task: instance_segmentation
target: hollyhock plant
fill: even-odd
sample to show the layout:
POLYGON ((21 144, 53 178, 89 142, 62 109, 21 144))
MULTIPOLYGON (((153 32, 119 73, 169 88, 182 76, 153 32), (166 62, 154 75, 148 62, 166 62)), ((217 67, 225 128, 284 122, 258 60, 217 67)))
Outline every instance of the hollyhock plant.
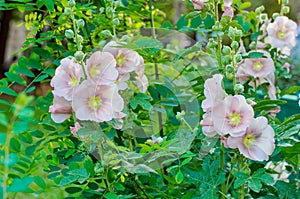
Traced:
POLYGON ((107 52, 103 52, 97 51, 98 52, 94 52, 86 62, 86 69, 88 77, 91 80, 95 83, 99 85, 103 85, 114 84, 117 79, 119 74, 117 70, 116 69, 116 61, 113 56, 113 55, 107 52))
POLYGON ((284 48, 291 49, 296 45, 296 38, 298 33, 297 30, 297 25, 296 23, 285 16, 278 16, 274 21, 274 22, 269 24, 267 27, 268 36, 267 41, 269 43, 275 48, 284 49, 284 48))
POLYGON ((223 76, 219 74, 215 74, 212 78, 206 80, 204 84, 204 94, 206 98, 207 99, 203 100, 201 106, 204 111, 208 111, 212 109, 213 106, 219 102, 224 99, 226 93, 225 92, 222 87, 222 82, 223 76))
POLYGON ((125 48, 118 48, 120 47, 117 47, 121 45, 114 41, 110 41, 103 49, 103 52, 107 52, 111 53, 114 57, 116 61, 116 67, 120 74, 128 73, 136 70, 138 66, 140 63, 141 59, 140 55, 136 52, 132 50, 125 48))
POLYGON ((234 96, 228 96, 222 101, 212 108, 212 118, 214 126, 214 127, 218 132, 219 134, 224 135, 228 134, 234 137, 237 137, 243 135, 250 122, 253 118, 254 117, 254 113, 253 109, 251 105, 247 104, 245 97, 241 95, 236 95, 234 96))
POLYGON ((73 60, 68 58, 65 58, 61 60, 60 65, 55 71, 55 75, 52 79, 50 83, 50 85, 55 88, 54 89, 53 94, 62 97, 64 97, 66 100, 71 101, 73 96, 73 90, 79 85, 80 81, 83 76, 83 73, 80 65, 73 60))
MULTIPOLYGON (((124 103, 122 97, 118 93, 118 89, 116 85, 97 85, 92 82, 86 79, 74 92, 74 98, 72 104, 73 109, 75 113, 76 118, 80 120, 87 120, 99 122, 108 121, 112 120, 116 114, 121 112, 124 107, 124 103)), ((124 116, 119 114, 118 114, 118 118, 124 116)))
POLYGON ((52 104, 49 108, 49 112, 51 112, 51 117, 53 121, 57 123, 61 123, 63 122, 70 117, 72 110, 71 106, 71 102, 67 101, 64 97, 59 97, 61 96, 54 95, 53 106, 52 104))
POLYGON ((274 142, 274 131, 270 125, 268 125, 268 121, 264 116, 263 118, 262 116, 255 119, 252 119, 251 122, 246 130, 244 135, 237 137, 231 137, 233 136, 228 137, 227 142, 229 148, 238 148, 241 154, 242 154, 246 157, 252 160, 261 161, 268 160, 269 158, 268 156, 272 154, 274 150, 275 146, 274 142))
POLYGON ((206 2, 208 2, 208 0, 191 0, 194 6, 194 9, 203 9, 205 5, 206 2))

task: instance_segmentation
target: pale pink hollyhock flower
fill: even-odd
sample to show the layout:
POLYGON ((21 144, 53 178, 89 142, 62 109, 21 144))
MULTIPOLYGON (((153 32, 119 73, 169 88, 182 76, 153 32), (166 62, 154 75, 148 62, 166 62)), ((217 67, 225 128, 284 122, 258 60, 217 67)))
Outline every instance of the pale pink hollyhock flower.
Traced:
POLYGON ((227 141, 228 141, 228 138, 224 136, 221 136, 220 139, 221 143, 223 144, 225 148, 229 148, 227 141))
POLYGON ((203 115, 203 119, 200 122, 201 127, 202 125, 202 130, 203 134, 209 137, 214 137, 217 133, 215 129, 214 128, 212 119, 211 114, 211 112, 208 112, 203 115))
POLYGON ((274 73, 275 69, 274 63, 272 59, 268 57, 269 58, 246 58, 243 65, 244 71, 245 73, 256 78, 259 77, 259 78, 264 77, 265 77, 271 73, 274 73))
POLYGON ((55 88, 54 89, 53 94, 58 96, 63 97, 67 100, 70 101, 72 100, 73 90, 79 85, 80 81, 80 80, 83 76, 83 73, 80 65, 73 60, 72 60, 68 58, 65 58, 61 60, 60 65, 58 68, 56 68, 55 74, 50 83, 50 85, 55 88))
POLYGON ((207 0, 191 0, 194 6, 194 9, 203 9, 204 8, 204 4, 209 1, 207 0))
POLYGON ((148 87, 148 80, 146 76, 147 75, 143 75, 141 76, 137 76, 136 79, 136 83, 140 92, 145 93, 148 87))
POLYGON ((215 74, 212 78, 207 79, 204 84, 204 94, 206 98, 207 99, 203 100, 201 106, 203 110, 207 112, 207 111, 211 110, 214 105, 223 100, 225 96, 225 92, 221 85, 222 83, 223 76, 219 74, 215 74))
POLYGON ((136 70, 136 69, 140 63, 140 55, 136 52, 132 50, 125 48, 119 48, 120 44, 116 43, 115 41, 111 41, 103 48, 103 52, 108 52, 112 54, 116 60, 116 67, 120 75, 121 74, 128 73, 136 70))
POLYGON ((234 14, 233 10, 231 6, 224 6, 224 14, 223 12, 222 16, 228 16, 231 20, 234 14))
POLYGON ((274 142, 274 131, 271 126, 268 125, 268 121, 264 116, 263 118, 262 116, 255 119, 252 119, 251 122, 246 130, 245 134, 239 137, 231 137, 233 136, 228 137, 227 143, 230 148, 238 148, 241 154, 242 154, 246 157, 253 160, 260 161, 268 160, 268 156, 272 154, 274 150, 275 146, 274 142))
POLYGON ((279 113, 281 110, 281 108, 279 107, 272 109, 267 112, 271 115, 271 116, 276 117, 277 113, 279 113))
POLYGON ((232 5, 232 1, 234 0, 224 0, 224 6, 231 6, 232 5))
POLYGON ((296 38, 298 33, 297 30, 297 25, 296 23, 285 16, 278 16, 274 21, 274 22, 269 24, 267 27, 268 36, 268 40, 274 48, 278 48, 282 49, 285 47, 292 49, 296 44, 296 38))
POLYGON ((120 113, 124 107, 124 101, 118 93, 118 89, 116 85, 96 85, 92 82, 86 79, 74 92, 74 97, 72 105, 76 117, 80 120, 89 120, 98 122, 109 121, 113 119, 115 115, 120 113))
POLYGON ((119 90, 124 90, 128 88, 128 84, 125 82, 130 79, 130 73, 124 73, 126 74, 119 75, 118 80, 117 78, 116 83, 117 85, 119 90))
POLYGON ((61 96, 54 95, 53 103, 54 104, 49 107, 49 112, 51 112, 51 117, 53 121, 57 123, 61 123, 63 122, 70 117, 72 110, 71 106, 71 102, 67 101, 64 97, 59 97, 61 96))
POLYGON ((159 137, 156 137, 152 136, 151 139, 147 139, 146 142, 149 142, 154 144, 158 144, 162 142, 163 142, 163 138, 159 137))
POLYGON ((103 52, 97 51, 98 52, 94 52, 86 62, 86 68, 87 74, 90 80, 99 85, 106 85, 115 83, 115 82, 118 77, 118 72, 116 68, 116 61, 113 56, 113 55, 107 52, 103 52))
POLYGON ((234 137, 237 137, 242 135, 245 134, 245 131, 254 116, 254 112, 252 107, 248 104, 247 103, 245 97, 241 95, 236 95, 234 96, 227 96, 224 100, 220 102, 212 108, 212 112, 211 114, 214 126, 218 133, 222 135, 228 134, 234 137))
POLYGON ((289 181, 288 178, 290 174, 285 167, 289 165, 284 161, 283 161, 275 164, 271 161, 267 163, 265 167, 267 169, 271 169, 278 173, 276 174, 269 174, 272 176, 275 181, 279 180, 287 182, 289 181))
POLYGON ((79 130, 83 127, 78 123, 80 122, 76 122, 74 125, 74 127, 70 127, 70 130, 72 134, 76 137, 80 137, 77 135, 78 130, 79 130))

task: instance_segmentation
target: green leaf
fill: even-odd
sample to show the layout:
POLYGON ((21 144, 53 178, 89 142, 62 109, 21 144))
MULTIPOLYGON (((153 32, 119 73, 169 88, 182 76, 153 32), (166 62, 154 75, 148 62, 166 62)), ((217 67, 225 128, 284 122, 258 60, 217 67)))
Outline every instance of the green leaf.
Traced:
POLYGON ((71 194, 77 193, 82 191, 82 188, 78 187, 69 187, 65 189, 66 191, 67 192, 71 194))
POLYGON ((257 103, 254 107, 253 107, 255 111, 256 111, 267 109, 265 108, 271 105, 275 105, 284 104, 288 103, 284 100, 262 100, 258 102, 257 103))
POLYGON ((33 51, 42 57, 46 59, 52 60, 53 58, 53 57, 50 52, 44 49, 36 47, 35 47, 31 49, 33 50, 33 51))
POLYGON ((23 66, 19 65, 14 68, 14 69, 17 73, 22 74, 29 77, 35 77, 34 73, 32 71, 25 67, 23 66))
POLYGON ((13 89, 6 87, 0 87, 0 93, 2 93, 13 96, 17 96, 17 94, 13 89))
POLYGON ((15 82, 22 85, 26 85, 27 84, 25 80, 23 78, 16 74, 11 72, 6 72, 5 75, 11 82, 15 82))
POLYGON ((185 16, 186 21, 187 20, 192 19, 198 16, 201 16, 201 12, 197 11, 194 11, 189 13, 185 16))
POLYGON ((71 175, 69 176, 65 176, 67 177, 62 178, 58 185, 59 186, 64 186, 72 183, 76 181, 77 181, 78 177, 79 176, 75 176, 71 175))
POLYGON ((33 82, 40 82, 48 77, 48 74, 44 74, 42 75, 41 75, 34 80, 33 82))
POLYGON ((192 157, 190 157, 185 159, 181 162, 181 166, 188 164, 192 159, 192 157))
POLYGON ((295 114, 297 115, 294 115, 290 117, 285 121, 278 126, 278 128, 286 125, 292 122, 300 120, 300 114, 295 114))
POLYGON ((7 189, 8 192, 20 192, 31 193, 34 191, 29 188, 30 184, 34 181, 34 178, 32 177, 26 176, 28 177, 20 178, 22 179, 14 178, 14 179, 12 183, 7 189))
POLYGON ((4 126, 7 126, 8 124, 8 120, 5 114, 4 113, 0 113, 0 124, 4 126))
POLYGON ((182 182, 184 178, 183 174, 180 169, 179 170, 176 175, 175 178, 175 179, 178 184, 182 182))
POLYGON ((18 60, 18 64, 21 66, 26 68, 29 67, 40 70, 40 69, 44 68, 43 67, 39 61, 40 60, 38 60, 31 58, 27 58, 23 56, 21 56, 18 60))
POLYGON ((34 182, 40 187, 43 189, 46 189, 47 186, 43 178, 39 176, 35 176, 34 178, 34 182))
POLYGON ((4 133, 0 133, 0 144, 4 145, 6 141, 6 134, 4 133))
POLYGON ((236 180, 234 182, 234 187, 235 189, 238 188, 244 184, 245 184, 249 177, 247 174, 240 172, 236 172, 238 173, 234 173, 234 175, 236 178, 236 180))
POLYGON ((54 1, 52 0, 43 0, 44 5, 45 5, 50 12, 53 12, 54 10, 54 1))
POLYGON ((108 192, 110 193, 107 193, 103 196, 107 199, 118 199, 118 195, 112 192, 108 192))
POLYGON ((73 170, 67 172, 67 174, 71 175, 85 178, 89 177, 89 174, 85 168, 82 168, 73 170))
POLYGON ((261 58, 265 55, 263 53, 259 52, 253 52, 249 53, 247 57, 250 58, 261 58))
POLYGON ((300 86, 292 86, 288 88, 281 91, 280 96, 283 96, 287 94, 293 94, 300 90, 300 86))
POLYGON ((239 9, 243 10, 251 7, 252 3, 251 5, 251 2, 245 2, 238 6, 239 9))
POLYGON ((16 134, 23 133, 29 130, 29 122, 27 121, 21 121, 19 122, 14 122, 13 127, 13 133, 16 134))
POLYGON ((259 179, 255 178, 249 178, 248 183, 249 188, 255 192, 257 192, 257 193, 261 190, 262 186, 261 181, 259 179))

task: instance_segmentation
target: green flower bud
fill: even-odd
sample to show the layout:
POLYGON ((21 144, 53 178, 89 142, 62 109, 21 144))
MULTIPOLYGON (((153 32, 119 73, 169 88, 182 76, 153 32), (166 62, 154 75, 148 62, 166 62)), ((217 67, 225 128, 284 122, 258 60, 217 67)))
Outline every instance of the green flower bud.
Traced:
POLYGON ((226 55, 229 55, 231 52, 231 48, 228 46, 223 46, 222 52, 226 55))
POLYGON ((213 40, 215 39, 211 38, 210 38, 207 44, 207 48, 215 48, 217 46, 217 42, 213 40))
POLYGON ((229 27, 228 34, 228 35, 230 38, 234 38, 236 34, 236 30, 238 29, 231 27, 229 27))
POLYGON ((271 44, 267 43, 266 44, 265 49, 269 49, 273 46, 271 44))
POLYGON ((236 54, 235 57, 236 62, 238 63, 242 61, 242 55, 240 54, 236 54))
POLYGON ((278 13, 273 13, 272 18, 275 19, 279 16, 281 15, 278 13))
POLYGON ((268 17, 268 15, 264 13, 263 12, 260 16, 262 20, 266 20, 268 17))
POLYGON ((285 5, 289 4, 289 0, 282 0, 282 4, 286 4, 285 5))
POLYGON ((125 36, 122 36, 121 41, 128 42, 130 39, 131 38, 127 35, 123 35, 125 36))
POLYGON ((233 41, 231 44, 231 47, 235 50, 237 50, 239 47, 239 43, 237 41, 233 41))
POLYGON ((78 24, 76 25, 80 28, 84 27, 85 23, 83 19, 79 19, 76 24, 78 24))
POLYGON ((106 8, 102 7, 100 9, 99 7, 99 12, 102 13, 106 10, 104 9, 106 8))
POLYGON ((226 72, 231 73, 235 72, 234 71, 234 67, 231 65, 227 65, 226 68, 226 72))
POLYGON ((234 87, 235 94, 236 93, 240 94, 238 93, 243 93, 244 91, 244 86, 241 84, 236 84, 234 87))
POLYGON ((255 9, 255 13, 258 14, 262 13, 265 9, 265 7, 263 5, 255 9))
POLYGON ((65 34, 66 38, 73 38, 74 37, 74 33, 73 30, 69 29, 65 31, 65 34))
POLYGON ((84 57, 84 53, 81 51, 77 51, 74 56, 75 58, 78 62, 82 61, 84 57))
POLYGON ((112 7, 108 7, 106 10, 107 17, 108 16, 112 16, 113 12, 113 8, 112 7))
POLYGON ((119 25, 120 22, 118 18, 117 18, 113 19, 114 26, 115 25, 119 25))
POLYGON ((283 14, 287 14, 291 11, 290 10, 289 6, 283 6, 282 9, 283 14))
POLYGON ((81 35, 77 35, 76 42, 76 43, 80 43, 80 45, 83 41, 83 37, 81 35))
POLYGON ((67 6, 64 10, 64 14, 69 15, 73 14, 72 13, 72 9, 68 7, 67 6))
POLYGON ((251 42, 249 46, 249 47, 251 50, 255 50, 257 45, 256 44, 255 42, 251 42))
POLYGON ((76 4, 75 0, 69 0, 68 3, 69 8, 70 7, 74 7, 76 4))
POLYGON ((226 78, 229 80, 233 80, 234 76, 234 75, 235 74, 226 72, 226 78))
POLYGON ((104 30, 101 32, 102 36, 107 37, 111 37, 112 35, 110 31, 108 30, 104 30))

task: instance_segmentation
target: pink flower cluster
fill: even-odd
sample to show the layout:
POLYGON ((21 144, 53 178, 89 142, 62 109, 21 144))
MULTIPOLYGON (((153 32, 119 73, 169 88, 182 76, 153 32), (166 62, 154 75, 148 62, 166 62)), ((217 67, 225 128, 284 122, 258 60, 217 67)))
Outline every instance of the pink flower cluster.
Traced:
MULTIPOLYGON (((144 74, 144 64, 143 59, 137 52, 123 48, 115 48, 119 46, 116 42, 112 41, 105 46, 102 52, 98 51, 93 53, 86 61, 85 65, 82 66, 74 61, 74 59, 65 58, 61 60, 61 64, 56 70, 55 75, 49 84, 54 87, 53 94, 54 96, 53 105, 49 107, 49 112, 51 112, 51 117, 56 123, 60 123, 66 120, 74 111, 76 119, 83 121, 89 121, 102 122, 114 119, 121 121, 125 115, 122 111, 124 107, 124 103, 123 99, 119 93, 119 90, 125 90, 128 86, 126 81, 130 79, 130 73, 135 71, 136 75, 136 84, 141 92, 145 92, 148 86, 148 82, 147 78, 144 74)), ((80 127, 79 123, 71 129, 74 135, 80 127)))
POLYGON ((202 125, 202 130, 205 135, 211 137, 216 135, 220 135, 225 147, 232 148, 238 148, 241 154, 250 159, 259 161, 268 160, 268 156, 271 155, 275 147, 274 142, 274 130, 269 126, 266 118, 262 117, 254 118, 254 112, 252 106, 248 104, 244 96, 240 95, 228 96, 222 87, 222 83, 223 75, 217 74, 211 78, 206 80, 204 87, 204 94, 206 98, 202 103, 202 109, 206 112, 203 116, 203 120, 199 123, 202 125))

